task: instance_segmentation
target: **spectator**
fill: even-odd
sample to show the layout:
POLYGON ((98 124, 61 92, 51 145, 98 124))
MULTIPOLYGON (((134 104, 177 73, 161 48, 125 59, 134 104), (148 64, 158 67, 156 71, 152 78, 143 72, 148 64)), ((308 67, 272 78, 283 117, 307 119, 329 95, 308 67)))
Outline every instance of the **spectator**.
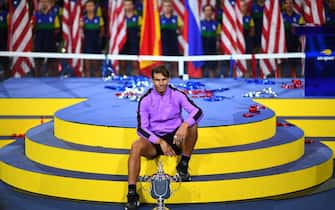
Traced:
MULTIPOLYGON (((181 23, 178 17, 179 16, 174 15, 173 12, 172 4, 170 0, 164 0, 162 3, 162 10, 163 14, 160 17, 161 31, 161 35, 162 47, 163 55, 170 56, 176 56, 180 55, 179 49, 178 46, 178 31, 179 31, 181 27, 181 23)), ((169 68, 171 72, 170 76, 174 77, 178 77, 177 67, 177 63, 173 62, 169 64, 173 67, 169 68)))
MULTIPOLYGON (((203 7, 204 19, 200 21, 201 29, 201 35, 202 39, 203 51, 204 55, 216 55, 217 53, 217 43, 218 35, 220 34, 220 30, 218 26, 218 22, 214 19, 214 7, 208 4, 203 7)), ((214 77, 218 76, 217 69, 217 62, 215 61, 205 61, 203 67, 203 71, 205 76, 214 77)))
POLYGON ((260 53, 261 45, 261 40, 263 21, 263 13, 265 2, 265 0, 257 0, 256 2, 252 4, 251 11, 251 15, 254 21, 255 25, 255 29, 254 44, 254 52, 258 53, 259 51, 260 53))
MULTIPOLYGON (((7 51, 8 49, 8 16, 9 18, 8 12, 8 8, 5 6, 7 6, 4 1, 1 1, 0 4, 0 47, 0 51, 7 51)), ((0 71, 3 70, 4 70, 4 74, 5 78, 8 78, 10 76, 9 65, 9 61, 8 57, 0 57, 0 71)))
MULTIPOLYGON (((93 0, 94 8, 94 12, 96 16, 102 17, 104 14, 103 15, 103 10, 99 3, 98 4, 96 0, 93 0)), ((83 15, 85 16, 87 12, 85 9, 83 12, 84 13, 83 15)), ((84 5, 87 5, 85 4, 89 1, 87 0, 86 0, 84 5)))
MULTIPOLYGON (((293 9, 294 4, 293 0, 285 0, 284 5, 284 10, 282 14, 284 23, 285 30, 286 46, 288 52, 297 52, 301 51, 301 47, 299 39, 299 36, 296 35, 294 30, 294 26, 304 24, 304 21, 302 16, 294 12, 293 9)), ((292 77, 296 77, 296 70, 299 60, 300 59, 291 59, 287 61, 291 74, 292 77)))
POLYGON ((246 54, 251 54, 253 49, 253 39, 255 35, 255 24, 253 19, 248 13, 248 6, 246 2, 242 0, 241 3, 241 12, 243 16, 243 31, 245 42, 246 50, 246 54))
MULTIPOLYGON (((241 3, 241 11, 243 18, 243 32, 245 43, 245 53, 248 54, 252 54, 253 52, 254 42, 253 44, 255 33, 255 24, 253 19, 250 15, 248 11, 248 7, 247 2, 242 0, 240 3, 241 3)), ((252 70, 251 69, 251 64, 250 60, 247 60, 247 70, 245 73, 245 75, 246 77, 251 76, 251 72, 248 72, 248 69, 252 70)))
MULTIPOLYGON (((39 52, 56 52, 56 38, 59 32, 60 25, 58 16, 55 16, 53 12, 50 10, 51 6, 50 0, 39 0, 39 10, 34 13, 32 18, 32 22, 34 34, 34 51, 39 52)), ((58 72, 56 68, 56 61, 53 59, 49 59, 39 58, 35 60, 35 70, 34 75, 38 77, 42 76, 42 67, 44 63, 46 63, 48 74, 48 76, 57 76, 58 72)))
POLYGON ((329 26, 334 26, 335 28, 335 0, 328 0, 328 6, 326 12, 326 25, 329 26))
MULTIPOLYGON (((104 34, 104 22, 102 17, 96 15, 95 4, 93 0, 88 0, 85 5, 85 15, 81 21, 81 26, 84 30, 84 34, 83 51, 85 53, 101 53, 102 49, 102 38, 104 34)), ((92 73, 95 77, 101 76, 101 72, 99 66, 99 61, 95 60, 84 60, 84 77, 90 77, 92 73)))
MULTIPOLYGON (((133 55, 137 55, 139 54, 139 50, 140 30, 141 20, 140 16, 135 13, 134 4, 132 0, 125 0, 124 2, 124 6, 126 18, 127 32, 126 42, 123 47, 120 53, 120 54, 133 55)), ((138 62, 136 61, 131 61, 131 74, 134 75, 138 75, 138 62)), ((127 62, 123 61, 120 61, 120 69, 119 74, 121 75, 125 75, 126 73, 127 62)))

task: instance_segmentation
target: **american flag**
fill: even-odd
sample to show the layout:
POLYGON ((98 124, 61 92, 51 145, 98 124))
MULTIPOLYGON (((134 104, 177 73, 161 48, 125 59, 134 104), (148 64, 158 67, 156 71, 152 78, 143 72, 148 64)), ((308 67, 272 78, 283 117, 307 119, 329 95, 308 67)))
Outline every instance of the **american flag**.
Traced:
MULTIPOLYGON (((182 24, 183 26, 184 24, 184 11, 185 9, 183 0, 173 0, 171 1, 175 12, 182 24)), ((179 35, 178 38, 179 47, 183 52, 184 50, 185 45, 185 41, 183 37, 183 36, 179 35)))
POLYGON ((39 8, 38 1, 40 0, 33 0, 32 3, 33 1, 33 5, 34 11, 38 11, 39 10, 38 6, 39 8))
MULTIPOLYGON (((265 3, 263 20, 263 24, 261 41, 262 53, 285 53, 286 51, 285 33, 283 20, 280 9, 279 0, 266 0, 265 3)), ((261 77, 266 77, 272 72, 277 70, 277 65, 275 59, 260 59, 261 77)))
MULTIPOLYGON (((240 0, 233 1, 229 0, 225 0, 224 2, 222 24, 222 29, 221 38, 223 49, 225 54, 245 54, 245 42, 243 32, 243 18, 241 10, 240 0)), ((245 60, 238 60, 236 63, 238 68, 237 69, 236 76, 241 77, 247 68, 245 60)))
MULTIPOLYGON (((119 54, 119 53, 126 41, 126 23, 125 14, 123 6, 123 0, 109 0, 109 8, 108 6, 109 14, 109 27, 108 25, 110 39, 109 44, 109 54, 119 54)), ((114 61, 112 63, 114 67, 115 67, 117 63, 118 62, 114 61)))
POLYGON ((294 8, 295 12, 296 12, 304 17, 305 23, 309 25, 321 25, 325 23, 325 19, 324 4, 323 0, 295 0, 294 8))
MULTIPOLYGON (((81 53, 82 45, 82 32, 80 26, 80 19, 82 16, 82 0, 64 0, 64 4, 62 24, 63 36, 64 41, 65 45, 64 47, 67 53, 81 53)), ((69 62, 73 69, 76 76, 82 76, 83 67, 81 59, 71 59, 69 62)))
MULTIPOLYGON (((32 31, 30 22, 29 17, 29 12, 28 5, 26 0, 10 0, 9 3, 10 22, 9 23, 9 50, 19 52, 32 52, 32 31)), ((14 77, 21 77, 28 73, 32 69, 34 65, 34 60, 30 57, 14 57, 13 59, 12 68, 14 77)))

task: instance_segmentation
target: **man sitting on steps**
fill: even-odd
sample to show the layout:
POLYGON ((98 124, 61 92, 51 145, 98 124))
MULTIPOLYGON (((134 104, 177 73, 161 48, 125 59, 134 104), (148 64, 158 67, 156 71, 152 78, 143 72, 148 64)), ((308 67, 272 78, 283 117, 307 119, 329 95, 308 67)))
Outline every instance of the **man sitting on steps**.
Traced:
POLYGON ((169 72, 163 65, 152 70, 152 76, 153 88, 150 88, 141 98, 138 105, 137 116, 138 125, 137 130, 139 137, 132 145, 129 156, 128 163, 128 193, 127 197, 128 201, 125 207, 128 210, 136 209, 140 206, 139 197, 136 191, 136 183, 140 170, 140 157, 143 156, 147 158, 154 158, 160 155, 175 156, 181 154, 181 159, 177 166, 177 175, 183 181, 189 181, 190 177, 188 170, 188 164, 197 139, 197 125, 202 116, 202 110, 191 101, 186 94, 179 90, 169 85, 169 72), (188 113, 188 117, 184 120, 182 116, 182 108, 188 113))

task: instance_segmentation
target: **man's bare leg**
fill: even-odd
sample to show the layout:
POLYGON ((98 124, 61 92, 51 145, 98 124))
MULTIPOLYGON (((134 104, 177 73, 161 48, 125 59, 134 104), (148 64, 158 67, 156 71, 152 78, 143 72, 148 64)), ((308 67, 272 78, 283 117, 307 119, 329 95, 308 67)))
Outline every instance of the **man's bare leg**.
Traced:
POLYGON ((154 157, 157 153, 155 147, 147 140, 141 137, 133 143, 130 152, 128 160, 128 193, 127 197, 128 201, 125 207, 126 210, 137 209, 139 206, 139 197, 136 191, 136 182, 140 172, 140 160, 141 156, 145 157, 150 158, 154 157))
POLYGON ((191 156, 191 155, 193 151, 197 140, 198 134, 198 129, 197 124, 194 124, 194 125, 188 128, 188 130, 186 138, 183 142, 182 147, 182 151, 184 155, 191 156))
POLYGON ((140 157, 143 156, 149 158, 156 156, 156 150, 154 146, 147 140, 141 137, 133 143, 130 152, 128 160, 128 184, 136 184, 136 182, 140 172, 140 157))
POLYGON ((183 182, 184 181, 188 181, 190 180, 190 176, 188 172, 188 165, 190 158, 195 146, 197 139, 198 134, 197 132, 197 128, 198 130, 197 124, 194 124, 194 125, 188 128, 188 130, 186 138, 183 142, 182 147, 182 154, 181 159, 178 165, 177 166, 177 173, 183 182))

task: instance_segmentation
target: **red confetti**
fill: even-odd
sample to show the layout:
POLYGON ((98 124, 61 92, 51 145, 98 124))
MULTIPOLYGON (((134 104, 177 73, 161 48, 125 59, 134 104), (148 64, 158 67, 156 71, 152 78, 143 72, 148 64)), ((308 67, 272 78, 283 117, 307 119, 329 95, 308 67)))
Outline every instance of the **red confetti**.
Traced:
POLYGON ((293 124, 289 123, 287 123, 277 122, 277 127, 286 127, 295 126, 293 124))
POLYGON ((256 115, 252 113, 247 112, 249 113, 245 113, 241 116, 248 118, 253 117, 256 115))
POLYGON ((314 142, 313 140, 309 139, 305 139, 305 142, 306 144, 310 144, 314 142))

